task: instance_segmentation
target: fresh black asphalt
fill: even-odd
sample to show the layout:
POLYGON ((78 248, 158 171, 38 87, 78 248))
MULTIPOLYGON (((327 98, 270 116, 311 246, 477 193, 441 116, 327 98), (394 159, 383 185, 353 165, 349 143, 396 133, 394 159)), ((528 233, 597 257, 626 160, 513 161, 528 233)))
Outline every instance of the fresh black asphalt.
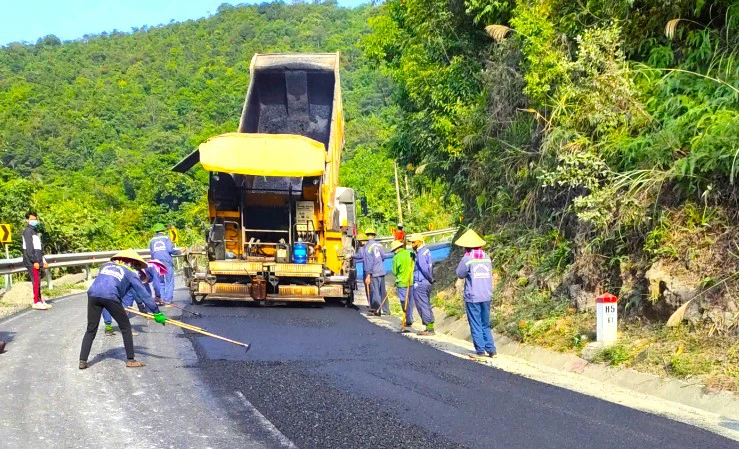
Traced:
MULTIPOLYGON (((528 379, 449 355, 372 324, 354 310, 341 307, 249 307, 231 304, 194 306, 204 317, 187 320, 211 331, 254 344, 249 352, 195 335, 190 335, 196 348, 202 381, 219 396, 238 390, 288 438, 301 448, 595 448, 641 449, 648 448, 738 448, 739 444, 700 429, 528 379)), ((239 413, 231 413, 231 418, 238 423, 239 413)))

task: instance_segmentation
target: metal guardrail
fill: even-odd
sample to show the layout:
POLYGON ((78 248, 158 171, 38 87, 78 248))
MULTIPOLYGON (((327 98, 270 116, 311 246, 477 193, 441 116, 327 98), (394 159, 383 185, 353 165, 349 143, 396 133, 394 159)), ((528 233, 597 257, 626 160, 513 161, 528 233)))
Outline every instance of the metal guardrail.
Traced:
MULTIPOLYGON (((452 236, 456 233, 458 228, 447 228, 443 229, 417 233, 423 235, 426 239, 430 238, 432 241, 436 241, 437 238, 448 235, 452 236)), ((393 241, 394 237, 391 236, 387 237, 380 237, 375 239, 376 242, 381 243, 389 243, 393 241)), ((406 237, 411 234, 407 232, 406 237)))
MULTIPOLYGON (((85 267, 86 279, 89 279, 91 266, 106 262, 119 251, 105 251, 101 252, 87 252, 45 255, 46 260, 50 268, 73 267, 85 267)), ((11 259, 0 259, 0 275, 6 275, 6 285, 9 285, 8 281, 9 275, 23 273, 27 270, 23 263, 23 258, 15 258, 11 259)), ((456 227, 419 233, 428 238, 435 239, 439 237, 456 233, 456 227)), ((150 258, 151 254, 149 249, 140 249, 135 251, 146 259, 150 258)), ((46 279, 48 288, 53 288, 52 279, 50 270, 46 270, 46 279)), ((380 243, 388 243, 393 241, 393 237, 380 237, 375 240, 380 243)))
MULTIPOLYGON (((85 267, 86 279, 90 278, 90 269, 92 265, 101 264, 106 262, 119 251, 104 251, 102 252, 89 252, 58 254, 45 255, 45 258, 50 268, 73 267, 85 267)), ((14 258, 12 259, 0 259, 0 275, 6 275, 6 287, 10 284, 9 279, 9 275, 23 273, 27 271, 22 258, 14 258)), ((53 281, 51 275, 51 271, 47 269, 46 274, 47 288, 53 288, 53 281)), ((151 254, 149 249, 141 249, 135 251, 146 259, 150 258, 151 254)))
MULTIPOLYGON (((90 252, 59 254, 45 255, 46 260, 50 268, 93 265, 106 262, 119 251, 105 251, 103 252, 90 252)), ((0 275, 22 273, 26 271, 22 258, 14 258, 12 259, 4 259, 0 260, 0 275)), ((146 259, 150 258, 150 252, 147 248, 146 250, 136 250, 140 255, 146 259)))

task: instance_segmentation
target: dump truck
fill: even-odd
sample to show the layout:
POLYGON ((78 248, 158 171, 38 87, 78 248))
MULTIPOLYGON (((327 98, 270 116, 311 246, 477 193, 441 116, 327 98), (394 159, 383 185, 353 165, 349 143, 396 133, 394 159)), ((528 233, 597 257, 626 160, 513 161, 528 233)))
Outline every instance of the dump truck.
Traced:
POLYGON ((252 301, 260 303, 300 301, 321 303, 331 300, 342 300, 351 305, 356 274, 352 255, 356 246, 356 208, 354 190, 338 186, 339 167, 344 140, 344 127, 339 67, 340 54, 255 54, 250 64, 250 80, 237 132, 211 137, 172 169, 183 173, 199 163, 209 172, 208 209, 209 226, 206 230, 204 252, 188 254, 184 269, 185 278, 193 304, 210 299, 252 301))

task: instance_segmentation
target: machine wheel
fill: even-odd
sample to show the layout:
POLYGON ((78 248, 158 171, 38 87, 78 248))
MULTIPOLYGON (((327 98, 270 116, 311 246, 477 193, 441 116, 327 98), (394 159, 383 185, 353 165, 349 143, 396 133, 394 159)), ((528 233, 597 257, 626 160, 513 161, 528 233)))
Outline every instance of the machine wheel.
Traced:
POLYGON ((354 306, 354 291, 352 290, 349 294, 345 302, 345 307, 350 308, 355 308, 356 310, 356 306, 354 306))

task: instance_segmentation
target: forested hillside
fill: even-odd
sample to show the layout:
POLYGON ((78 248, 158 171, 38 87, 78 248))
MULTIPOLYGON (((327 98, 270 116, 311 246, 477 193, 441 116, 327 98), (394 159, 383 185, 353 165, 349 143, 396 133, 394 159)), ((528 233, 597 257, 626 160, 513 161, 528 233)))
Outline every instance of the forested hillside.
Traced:
MULTIPOLYGON (((64 43, 50 35, 33 45, 14 43, 0 49, 0 223, 15 223, 18 234, 26 209, 37 208, 45 225, 48 252, 106 249, 144 245, 153 222, 171 222, 197 238, 206 215, 206 172, 185 176, 168 172, 169 168, 210 136, 236 129, 249 80, 248 67, 255 52, 342 52, 342 81, 347 122, 346 159, 362 158, 342 169, 343 178, 368 198, 371 214, 362 220, 383 227, 398 220, 392 164, 384 144, 395 110, 389 106, 389 83, 364 59, 356 43, 369 31, 367 20, 375 9, 368 7, 349 9, 328 3, 286 5, 281 3, 234 7, 225 4, 209 19, 102 34, 64 43)), ((433 206, 433 202, 419 201, 416 213, 406 218, 424 227, 435 220, 437 226, 444 226, 450 217, 433 206)), ((430 184, 419 179, 415 181, 414 192, 430 191, 430 184)), ((404 204, 412 204, 417 195, 404 189, 404 204)), ((440 183, 434 189, 440 198, 440 183)), ((18 252, 18 238, 12 248, 18 252)))
POLYGON ((679 306, 689 302, 685 316, 702 335, 688 342, 656 325, 657 334, 642 335, 639 343, 605 356, 615 363, 648 361, 659 371, 729 374, 739 386, 736 334, 739 318, 737 241, 739 149, 739 1, 642 0, 582 1, 538 0, 389 0, 370 22, 374 32, 363 39, 363 49, 398 86, 394 98, 402 117, 393 136, 392 154, 421 171, 443 179, 464 202, 466 223, 487 234, 490 250, 502 279, 498 286, 497 327, 519 338, 564 348, 581 348, 593 323, 592 315, 572 314, 574 310, 589 311, 597 294, 606 291, 618 294, 621 312, 641 331, 644 323, 663 323, 679 306), (684 354, 701 352, 704 342, 726 342, 694 367, 684 354), (656 354, 656 342, 680 341, 656 354))

